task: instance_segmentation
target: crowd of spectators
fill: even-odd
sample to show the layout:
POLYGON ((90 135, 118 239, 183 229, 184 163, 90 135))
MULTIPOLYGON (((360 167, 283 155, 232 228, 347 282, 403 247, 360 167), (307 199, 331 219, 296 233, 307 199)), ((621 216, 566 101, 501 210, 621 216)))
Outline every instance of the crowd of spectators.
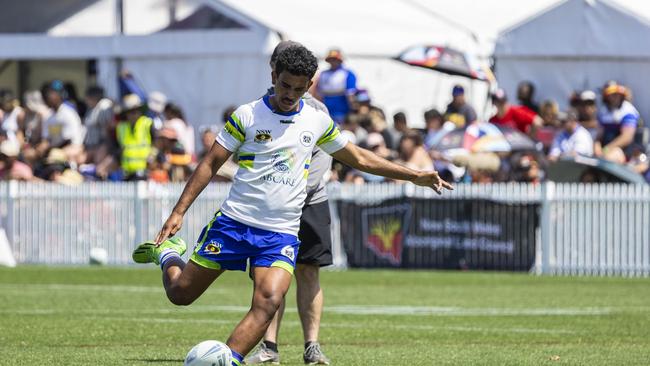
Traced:
MULTIPOLYGON (((600 91, 587 90, 574 92, 569 98, 570 109, 560 112, 557 101, 547 100, 538 105, 535 99, 535 85, 523 81, 517 90, 516 103, 511 102, 503 89, 496 89, 490 95, 494 112, 488 121, 482 121, 467 100, 463 86, 457 84, 450 92, 450 101, 444 110, 430 109, 423 113, 424 128, 414 129, 402 111, 387 117, 380 107, 372 103, 369 92, 359 87, 354 72, 345 66, 342 51, 332 49, 325 58, 330 67, 320 73, 310 92, 327 106, 333 119, 350 141, 373 151, 384 158, 421 170, 438 169, 447 180, 456 182, 543 181, 545 167, 559 160, 579 156, 596 157, 624 165, 650 178, 642 121, 632 102, 631 90, 615 82, 607 82, 600 91), (534 149, 506 151, 469 151, 465 154, 454 154, 439 148, 441 141, 453 131, 463 131, 456 136, 471 134, 482 123, 513 130, 532 140, 534 149)), ((89 86, 81 99, 71 84, 56 80, 45 83, 40 90, 28 91, 20 99, 8 89, 0 89, 0 179, 55 181, 66 184, 78 184, 84 181, 123 181, 146 180, 162 183, 185 181, 215 139, 217 133, 234 109, 230 107, 209 126, 202 126, 196 131, 185 118, 182 108, 158 92, 145 93, 135 85, 132 76, 124 72, 120 86, 123 97, 118 102, 107 98, 101 86, 89 86), (199 144, 194 146, 197 131, 199 144)), ((329 180, 356 183, 383 182, 385 178, 357 171, 334 162, 329 180)), ((214 179, 221 182, 231 179, 238 166, 235 162, 228 162, 214 179)))

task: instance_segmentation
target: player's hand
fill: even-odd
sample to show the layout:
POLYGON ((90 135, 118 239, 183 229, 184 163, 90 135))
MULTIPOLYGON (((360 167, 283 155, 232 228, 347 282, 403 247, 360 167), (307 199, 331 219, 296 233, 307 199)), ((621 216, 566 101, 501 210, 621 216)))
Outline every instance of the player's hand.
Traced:
POLYGON ((175 212, 172 212, 155 239, 155 244, 158 246, 165 240, 170 237, 174 236, 182 227, 183 215, 179 214, 175 212))
POLYGON ((442 189, 453 190, 453 186, 449 183, 444 180, 439 176, 438 172, 434 171, 435 172, 422 172, 417 178, 412 181, 416 185, 428 187, 432 188, 437 194, 442 194, 442 189))

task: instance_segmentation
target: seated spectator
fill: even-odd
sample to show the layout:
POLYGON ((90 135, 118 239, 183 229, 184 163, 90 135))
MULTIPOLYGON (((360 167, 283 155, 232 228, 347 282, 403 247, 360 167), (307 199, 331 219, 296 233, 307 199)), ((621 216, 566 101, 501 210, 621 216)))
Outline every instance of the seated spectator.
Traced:
POLYGON ((164 111, 165 121, 162 128, 169 128, 175 130, 179 142, 181 143, 186 154, 193 155, 195 151, 194 134, 192 127, 185 121, 184 115, 181 109, 177 104, 169 103, 165 106, 164 111))
POLYGON ((167 97, 161 92, 157 91, 153 91, 148 94, 147 99, 147 116, 152 119, 155 129, 159 130, 163 128, 163 124, 165 120, 164 111, 165 107, 167 104, 167 97))
POLYGON ((429 150, 447 133, 443 128, 443 116, 435 109, 431 109, 424 113, 425 126, 424 137, 424 144, 426 149, 429 150))
POLYGON ((606 159, 612 161, 622 164, 626 162, 625 151, 633 142, 636 129, 639 123, 640 117, 639 113, 635 107, 630 102, 626 100, 627 89, 623 86, 615 82, 610 82, 603 88, 603 105, 598 114, 598 118, 602 131, 596 144, 595 151, 597 156, 602 156, 606 159))
POLYGON ((577 101, 577 109, 580 122, 582 126, 588 130, 594 141, 598 138, 599 133, 598 112, 596 101, 596 93, 590 90, 585 90, 579 94, 577 101))
MULTIPOLYGON (((379 156, 389 160, 394 160, 393 152, 387 148, 383 136, 377 132, 373 132, 368 135, 365 146, 368 149, 372 151, 379 156)), ((350 183, 361 184, 365 182, 375 183, 387 181, 385 177, 375 175, 359 171, 355 169, 351 169, 346 175, 345 181, 350 183)))
POLYGON ((143 180, 147 178, 147 164, 149 157, 152 152, 152 144, 155 133, 152 120, 144 114, 144 110, 145 106, 140 97, 134 94, 128 94, 123 98, 122 107, 122 121, 118 124, 116 129, 117 139, 120 149, 120 161, 125 180, 129 181, 134 180, 143 180))
POLYGON ((517 90, 517 98, 521 106, 526 107, 535 113, 541 113, 539 106, 535 103, 533 99, 534 99, 535 87, 533 83, 529 81, 523 81, 519 83, 517 90))
POLYGON ((389 132, 392 140, 391 144, 386 144, 398 148, 401 140, 405 133, 409 131, 409 129, 405 113, 403 112, 396 112, 393 117, 393 124, 392 128, 389 128, 389 132))
POLYGON ((562 119, 562 130, 556 136, 554 140, 548 157, 550 161, 556 161, 562 157, 574 157, 578 155, 589 156, 593 156, 593 141, 588 131, 579 123, 577 113, 571 109, 562 119))
POLYGON ((18 180, 29 181, 34 180, 34 176, 30 166, 18 160, 18 156, 20 151, 20 147, 17 141, 11 140, 5 140, 0 143, 0 180, 18 180))
POLYGON ((87 89, 85 97, 85 102, 87 106, 87 112, 83 121, 86 132, 84 139, 84 146, 87 156, 86 162, 93 164, 97 164, 103 160, 108 155, 109 149, 107 144, 108 138, 108 130, 112 123, 114 118, 113 109, 113 102, 104 96, 104 89, 98 86, 92 86, 87 89))
POLYGON ((424 149, 422 137, 416 132, 410 132, 403 136, 400 142, 398 154, 399 154, 399 158, 403 164, 414 170, 429 171, 433 169, 433 162, 426 150, 424 149))
POLYGON ((46 105, 53 111, 50 117, 44 122, 43 131, 43 139, 37 149, 39 156, 46 156, 50 148, 59 148, 63 150, 70 162, 77 163, 83 162, 83 143, 84 133, 80 118, 75 109, 65 102, 67 97, 65 89, 62 82, 58 80, 54 80, 43 88, 43 93, 46 105))
POLYGON ((536 114, 526 107, 522 106, 514 106, 509 104, 507 100, 507 95, 503 89, 497 89, 491 96, 493 102, 497 109, 497 113, 490 118, 490 122, 500 126, 516 129, 524 133, 534 135, 534 130, 542 126, 544 121, 536 114))
POLYGON ((24 139, 21 127, 24 125, 25 117, 25 111, 19 106, 19 102, 15 97, 12 92, 7 89, 2 89, 0 92, 0 131, 2 136, 10 140, 17 142, 19 145, 23 143, 24 139))
POLYGON ((477 120, 477 115, 473 107, 466 103, 465 96, 465 89, 460 85, 453 86, 452 95, 452 101, 448 105, 444 117, 445 121, 453 122, 457 128, 463 128, 477 120))
POLYGON ((200 126, 199 130, 201 141, 201 149, 198 156, 199 160, 203 158, 209 151, 212 147, 216 139, 219 129, 215 126, 200 126))
POLYGON ((551 127, 555 128, 560 127, 559 112, 559 107, 557 103, 553 100, 545 100, 539 108, 539 115, 542 119, 544 127, 551 127))

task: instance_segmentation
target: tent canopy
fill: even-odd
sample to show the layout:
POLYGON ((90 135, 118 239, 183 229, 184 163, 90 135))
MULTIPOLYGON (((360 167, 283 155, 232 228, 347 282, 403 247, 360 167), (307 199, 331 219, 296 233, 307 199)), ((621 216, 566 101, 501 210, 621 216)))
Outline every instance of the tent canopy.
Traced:
POLYGON ((650 22, 615 4, 604 0, 568 0, 529 20, 502 33, 497 42, 494 53, 496 58, 513 57, 525 58, 536 57, 549 57, 578 59, 587 58, 628 58, 632 57, 645 58, 650 57, 650 47, 644 47, 650 37, 650 22))
MULTIPOLYGON (((505 31, 497 41, 494 54, 498 81, 511 97, 515 97, 517 84, 524 80, 532 81, 536 86, 536 101, 554 100, 563 108, 567 108, 569 95, 574 91, 591 90, 598 91, 607 80, 615 80, 630 87, 637 102, 650 100, 650 75, 647 71, 650 67, 650 50, 647 46, 650 38, 650 22, 615 3, 605 0, 567 0, 505 31)), ((650 106, 646 103, 635 103, 645 121, 650 121, 650 106)), ((641 7, 647 7, 647 2, 639 2, 641 7)))

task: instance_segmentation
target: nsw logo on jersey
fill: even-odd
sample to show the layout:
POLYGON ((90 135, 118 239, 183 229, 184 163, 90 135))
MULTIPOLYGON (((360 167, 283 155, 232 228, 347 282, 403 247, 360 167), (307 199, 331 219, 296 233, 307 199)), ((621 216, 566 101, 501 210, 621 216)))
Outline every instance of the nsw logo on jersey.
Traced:
POLYGON ((272 141, 272 139, 271 130, 256 130, 256 134, 254 138, 254 141, 258 143, 262 143, 263 144, 272 141))

